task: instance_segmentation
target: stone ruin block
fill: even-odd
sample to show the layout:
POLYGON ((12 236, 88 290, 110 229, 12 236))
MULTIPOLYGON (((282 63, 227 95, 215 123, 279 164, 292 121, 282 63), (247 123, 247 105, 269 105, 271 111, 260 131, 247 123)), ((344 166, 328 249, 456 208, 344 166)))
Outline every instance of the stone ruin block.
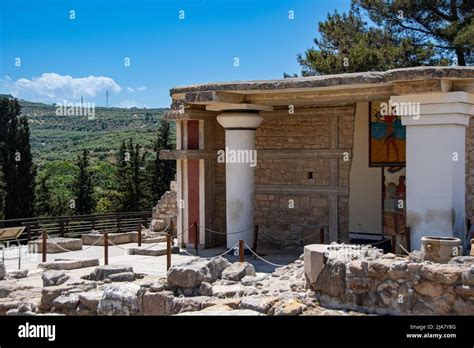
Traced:
MULTIPOLYGON (((47 253, 51 254, 52 253, 61 253, 69 251, 73 251, 82 250, 83 242, 80 238, 71 238, 53 237, 47 239, 46 248, 47 253)), ((28 243, 30 252, 34 252, 41 253, 43 249, 43 242, 41 238, 39 239, 28 243)))

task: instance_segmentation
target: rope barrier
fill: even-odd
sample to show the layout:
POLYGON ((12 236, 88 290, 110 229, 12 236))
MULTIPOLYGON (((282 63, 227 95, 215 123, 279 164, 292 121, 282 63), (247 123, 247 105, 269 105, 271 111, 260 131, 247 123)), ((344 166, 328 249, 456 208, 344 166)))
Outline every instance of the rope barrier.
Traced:
POLYGON ((190 253, 185 249, 181 249, 180 247, 180 251, 181 251, 190 256, 195 257, 200 257, 195 255, 194 255, 190 253))
POLYGON ((319 231, 314 233, 313 234, 302 238, 297 241, 300 242, 313 237, 320 234, 321 232, 319 231))
POLYGON ((159 242, 155 243, 151 245, 144 248, 139 249, 141 250, 147 250, 161 243, 166 243, 164 242, 159 242))
POLYGON ((204 258, 205 259, 213 259, 219 257, 221 257, 227 254, 231 251, 234 251, 236 247, 238 244, 238 242, 236 242, 231 248, 226 251, 222 253, 212 257, 204 258))
POLYGON ((17 257, 9 258, 2 258, 3 260, 8 261, 12 260, 16 260, 20 257, 18 255, 17 257))
POLYGON ((246 247, 250 250, 253 255, 262 261, 273 266, 278 267, 283 267, 287 265, 278 264, 271 262, 267 260, 260 256, 251 249, 247 244, 248 243, 244 243, 246 247))
POLYGON ((398 243, 399 247, 408 255, 410 255, 410 252, 405 249, 400 243, 398 243))
POLYGON ((94 243, 83 249, 79 250, 70 250, 63 247, 58 244, 50 239, 49 239, 51 243, 58 247, 59 248, 67 252, 80 251, 84 251, 89 249, 94 246, 100 241, 104 238, 102 236, 101 238, 97 238, 97 239, 94 243))
POLYGON ((384 240, 376 242, 372 243, 370 243, 368 244, 374 246, 380 244, 387 242, 386 241, 388 240, 384 240))
POLYGON ((238 243, 236 242, 231 248, 220 254, 210 257, 202 257, 194 255, 190 253, 185 249, 179 249, 186 254, 193 257, 199 257, 199 258, 208 260, 213 259, 219 257, 221 257, 227 254, 232 251, 234 251, 238 243))
MULTIPOLYGON (((317 231, 317 232, 307 236, 293 241, 292 245, 297 246, 297 247, 301 246, 301 243, 306 240, 316 236, 319 235, 320 235, 321 231, 317 231)), ((277 242, 281 242, 282 241, 274 237, 270 234, 268 234, 263 231, 261 233, 265 235, 265 237, 269 238, 277 242)))
POLYGON ((188 231, 189 231, 190 228, 194 226, 192 225, 190 225, 190 226, 186 228, 183 232, 179 233, 176 234, 176 238, 177 237, 182 235, 188 231))
POLYGON ((209 229, 204 226, 200 225, 197 225, 201 228, 202 228, 207 231, 211 233, 223 235, 227 235, 238 234, 252 229, 252 227, 247 228, 243 230, 234 232, 226 232, 216 231, 209 229))
POLYGON ((108 243, 112 244, 111 245, 123 250, 127 251, 128 249, 129 248, 124 248, 114 243, 109 239, 108 238, 108 243))

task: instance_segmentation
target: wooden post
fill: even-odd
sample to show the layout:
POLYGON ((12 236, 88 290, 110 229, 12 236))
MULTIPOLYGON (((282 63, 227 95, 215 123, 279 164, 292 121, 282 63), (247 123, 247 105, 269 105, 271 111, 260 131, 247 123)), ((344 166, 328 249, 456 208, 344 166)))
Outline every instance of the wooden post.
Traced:
POLYGON ((171 266, 171 233, 169 233, 166 235, 167 241, 167 270, 169 270, 171 266))
POLYGON ((117 216, 117 233, 120 233, 121 231, 121 216, 117 216))
POLYGON ((27 224, 26 231, 27 229, 27 242, 30 242, 31 238, 31 224, 27 224))
POLYGON ((47 232, 44 230, 43 229, 42 236, 42 262, 46 262, 47 260, 47 232))
POLYGON ((324 228, 320 228, 320 244, 324 244, 324 228))
POLYGON ((407 246, 407 251, 411 252, 411 228, 407 226, 405 227, 405 231, 407 246))
POLYGON ((141 224, 139 224, 138 229, 138 247, 141 247, 142 241, 142 231, 141 224))
POLYGON ((239 240, 239 256, 240 262, 244 262, 244 242, 243 240, 239 240))
POLYGON ((60 233, 61 237, 64 237, 65 232, 64 229, 64 221, 62 220, 60 220, 60 233))
POLYGON ((391 252, 394 254, 396 254, 396 243, 397 237, 396 239, 396 234, 393 234, 391 237, 391 252))
POLYGON ((34 226, 35 231, 37 232, 34 234, 38 236, 39 234, 39 229, 40 227, 38 222, 36 222, 34 226))
POLYGON ((106 232, 103 234, 104 242, 104 264, 107 265, 108 265, 108 232, 106 232))
POLYGON ((174 218, 170 218, 170 226, 169 233, 173 234, 172 233, 174 232, 174 218))
POLYGON ((257 225, 255 225, 254 236, 253 245, 253 249, 254 253, 257 253, 257 249, 258 237, 259 226, 257 225))
POLYGON ((193 225, 195 233, 195 252, 197 256, 198 254, 198 250, 199 238, 199 234, 197 222, 194 222, 193 225))
POLYGON ((18 246, 18 268, 20 271, 21 267, 21 245, 20 241, 17 240, 18 246))

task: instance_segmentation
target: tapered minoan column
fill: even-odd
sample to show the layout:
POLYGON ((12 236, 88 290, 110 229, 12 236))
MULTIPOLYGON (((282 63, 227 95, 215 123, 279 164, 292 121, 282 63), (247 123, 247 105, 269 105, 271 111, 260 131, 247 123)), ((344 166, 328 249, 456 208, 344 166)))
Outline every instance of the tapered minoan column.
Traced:
POLYGON ((420 249, 422 236, 457 237, 465 242, 466 223, 465 218, 465 130, 469 125, 469 119, 474 110, 474 96, 464 92, 450 92, 397 96, 391 98, 392 103, 397 103, 402 115, 402 122, 406 127, 406 186, 407 198, 406 202, 407 224, 411 229, 411 249, 420 249))
POLYGON ((236 112, 229 111, 220 114, 217 118, 218 122, 225 128, 225 158, 221 155, 217 160, 226 160, 226 212, 227 234, 227 248, 231 247, 240 240, 244 240, 250 247, 253 243, 254 225, 254 174, 256 162, 255 137, 256 128, 259 126, 263 119, 257 112, 236 112))

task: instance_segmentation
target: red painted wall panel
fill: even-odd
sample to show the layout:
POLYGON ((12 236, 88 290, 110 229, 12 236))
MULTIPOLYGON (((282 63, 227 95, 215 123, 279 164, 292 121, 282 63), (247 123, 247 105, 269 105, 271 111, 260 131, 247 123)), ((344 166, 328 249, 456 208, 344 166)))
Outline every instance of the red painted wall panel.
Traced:
MULTIPOLYGON (((196 221, 198 225, 200 224, 199 215, 200 217, 199 194, 199 160, 188 160, 188 220, 190 225, 196 221)), ((199 121, 188 121, 187 130, 187 137, 188 149, 199 150, 199 121)), ((188 233, 188 243, 189 243, 194 245, 196 238, 196 233, 194 229, 190 229, 188 233)))

